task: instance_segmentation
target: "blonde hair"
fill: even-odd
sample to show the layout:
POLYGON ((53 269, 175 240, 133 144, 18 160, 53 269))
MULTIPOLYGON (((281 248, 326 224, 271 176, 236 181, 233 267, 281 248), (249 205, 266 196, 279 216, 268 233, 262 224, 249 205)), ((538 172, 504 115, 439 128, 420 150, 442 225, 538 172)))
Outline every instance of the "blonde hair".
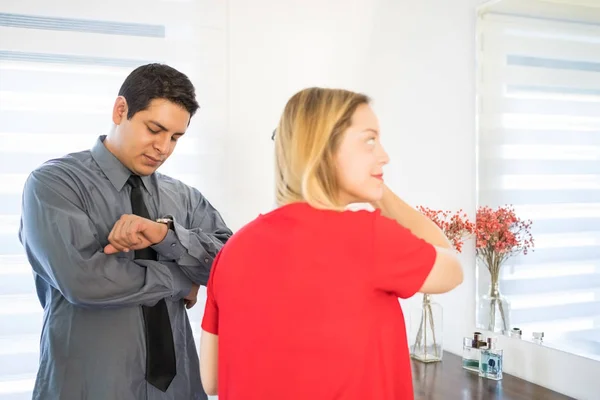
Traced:
POLYGON ((295 94, 286 105, 275 134, 276 160, 276 200, 278 206, 296 202, 306 202, 315 208, 342 209, 346 206, 338 201, 339 185, 336 172, 334 157, 346 129, 350 127, 353 114, 360 105, 369 104, 370 99, 365 95, 345 90, 318 88, 306 88, 295 94))

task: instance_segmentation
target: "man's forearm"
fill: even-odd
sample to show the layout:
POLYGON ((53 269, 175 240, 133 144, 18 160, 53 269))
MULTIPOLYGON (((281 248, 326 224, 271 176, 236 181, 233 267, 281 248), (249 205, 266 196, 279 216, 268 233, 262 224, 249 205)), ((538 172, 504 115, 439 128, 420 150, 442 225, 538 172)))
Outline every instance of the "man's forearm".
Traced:
POLYGON ((385 185, 383 198, 372 205, 381 210, 382 215, 395 220, 400 224, 411 231, 416 236, 430 243, 435 246, 452 249, 452 247, 448 239, 435 223, 417 210, 405 202, 396 195, 385 185))

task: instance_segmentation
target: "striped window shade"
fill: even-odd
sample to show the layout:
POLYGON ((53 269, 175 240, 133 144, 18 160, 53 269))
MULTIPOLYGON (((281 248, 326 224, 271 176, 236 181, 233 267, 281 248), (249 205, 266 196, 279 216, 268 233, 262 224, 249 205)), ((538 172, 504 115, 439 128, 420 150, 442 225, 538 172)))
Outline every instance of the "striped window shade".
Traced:
MULTIPOLYGON (((488 13, 481 17, 479 28, 478 69, 478 204, 494 207, 507 204, 513 204, 519 217, 533 220, 532 232, 535 240, 535 252, 509 260, 502 272, 500 288, 512 304, 511 325, 522 328, 525 338, 530 338, 533 331, 544 331, 546 341, 574 352, 600 359, 600 23, 568 21, 555 18, 538 18, 488 13)), ((490 274, 480 268, 479 293, 486 290, 490 274)))
MULTIPOLYGON (((38 363, 42 310, 36 295, 31 270, 18 239, 22 187, 29 173, 46 160, 72 152, 91 148, 99 135, 106 134, 112 127, 111 112, 121 83, 136 66, 151 62, 166 63, 187 74, 195 85, 201 108, 172 156, 160 171, 198 188, 218 207, 223 195, 218 174, 221 169, 223 135, 226 124, 226 9, 222 1, 111 0, 92 3, 86 2, 33 0, 0 2, 0 314, 0 400, 30 399, 38 363)), ((189 312, 194 330, 199 333, 204 301, 200 299, 197 306, 189 312)))

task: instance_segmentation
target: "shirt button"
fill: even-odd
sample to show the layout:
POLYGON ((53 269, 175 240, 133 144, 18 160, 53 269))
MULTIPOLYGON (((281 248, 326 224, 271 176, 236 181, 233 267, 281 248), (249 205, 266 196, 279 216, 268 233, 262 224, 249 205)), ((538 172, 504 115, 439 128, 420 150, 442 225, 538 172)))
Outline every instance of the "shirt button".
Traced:
POLYGON ((209 261, 208 257, 207 259, 206 257, 204 260, 205 263, 208 263, 209 261))
POLYGON ((176 245, 177 244, 173 243, 172 242, 171 247, 175 247, 176 245))

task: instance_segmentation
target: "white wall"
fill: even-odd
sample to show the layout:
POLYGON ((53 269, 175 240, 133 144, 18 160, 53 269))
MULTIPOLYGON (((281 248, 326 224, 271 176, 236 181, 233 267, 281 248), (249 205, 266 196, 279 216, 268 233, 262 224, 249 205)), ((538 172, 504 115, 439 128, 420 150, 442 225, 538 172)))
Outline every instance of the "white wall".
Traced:
MULTIPOLYGON (((386 179, 391 188, 411 203, 450 209, 464 208, 473 218, 475 213, 475 8, 478 0, 352 0, 312 0, 258 1, 229 0, 228 20, 229 104, 227 148, 228 160, 226 184, 229 193, 228 200, 221 207, 228 222, 235 229, 273 206, 273 155, 270 137, 286 101, 295 91, 308 86, 335 86, 364 91, 374 99, 374 107, 380 118, 384 141, 392 160, 386 171, 386 179)), ((500 344, 506 349, 505 371, 579 399, 591 399, 599 390, 600 363, 526 343, 502 338, 500 344)), ((434 297, 445 307, 444 344, 447 350, 460 355, 462 338, 475 330, 475 276, 473 246, 465 250, 465 283, 453 293, 434 297)), ((403 303, 404 308, 419 304, 419 297, 403 303)))
MULTIPOLYGON (((474 57, 474 21, 473 2, 469 0, 430 0, 417 2, 379 1, 376 17, 377 27, 372 36, 372 43, 368 57, 371 61, 366 77, 366 89, 374 99, 374 106, 381 120, 384 142, 392 160, 386 172, 387 181, 391 188, 413 205, 420 204, 434 208, 455 209, 463 208, 473 218, 475 213, 475 182, 474 57)), ((472 263, 467 261, 464 285, 451 293, 435 297, 445 308, 444 348, 460 354, 463 336, 471 331, 471 321, 475 320, 472 263)), ((404 303, 405 308, 419 305, 420 295, 404 303)), ((465 249, 464 260, 473 260, 473 250, 471 245, 465 249)))
POLYGON ((264 0, 249 1, 243 0, 229 0, 229 54, 230 76, 229 80, 230 124, 227 151, 232 160, 227 171, 227 184, 230 189, 230 202, 224 213, 234 228, 271 208, 274 203, 273 156, 273 143, 270 138, 287 100, 296 92, 308 86, 336 86, 355 89, 364 64, 370 31, 373 21, 373 10, 369 0, 288 0, 284 1, 264 0))

